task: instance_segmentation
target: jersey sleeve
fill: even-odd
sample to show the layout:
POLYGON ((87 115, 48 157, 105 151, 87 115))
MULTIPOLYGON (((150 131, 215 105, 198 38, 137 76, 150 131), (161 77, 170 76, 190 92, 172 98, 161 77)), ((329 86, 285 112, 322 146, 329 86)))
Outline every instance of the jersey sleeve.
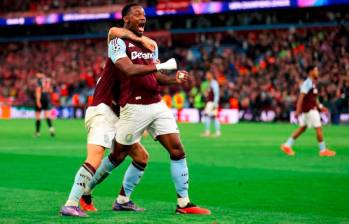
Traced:
POLYGON ((155 41, 154 42, 155 47, 154 52, 154 61, 158 60, 159 56, 158 49, 158 47, 155 41))
POLYGON ((306 94, 307 94, 312 87, 312 83, 311 80, 307 79, 308 80, 304 81, 302 85, 301 84, 300 92, 306 94))
POLYGON ((211 84, 211 86, 213 93, 214 97, 213 102, 216 104, 220 103, 219 102, 219 94, 220 96, 219 90, 219 86, 217 81, 213 81, 211 84))
POLYGON ((127 57, 126 50, 126 46, 125 42, 121 39, 119 38, 115 38, 110 41, 108 45, 108 56, 113 62, 114 63, 118 60, 122 58, 127 57))

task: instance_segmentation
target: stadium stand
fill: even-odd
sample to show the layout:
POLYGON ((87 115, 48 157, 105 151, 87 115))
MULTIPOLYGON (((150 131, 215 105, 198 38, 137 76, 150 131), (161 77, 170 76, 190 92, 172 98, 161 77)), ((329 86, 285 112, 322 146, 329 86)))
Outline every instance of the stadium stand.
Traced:
MULTIPOLYGON (((288 118, 290 111, 294 110, 299 84, 305 76, 304 69, 308 64, 314 63, 319 64, 321 73, 320 84, 320 98, 331 110, 333 114, 348 111, 349 77, 349 58, 348 29, 341 27, 323 30, 312 29, 294 30, 281 30, 253 32, 235 32, 208 34, 201 34, 199 40, 192 48, 185 48, 186 44, 177 40, 176 44, 167 48, 161 48, 160 52, 167 58, 173 56, 177 58, 182 66, 190 71, 191 79, 190 85, 182 89, 172 88, 164 91, 172 96, 173 100, 176 93, 181 92, 184 97, 183 107, 194 107, 195 99, 199 93, 204 96, 203 90, 205 85, 204 72, 210 70, 215 74, 221 86, 221 107, 230 108, 238 107, 245 111, 249 111, 256 117, 263 110, 275 110, 278 119, 284 120, 288 118)), ((53 96, 56 106, 66 106, 73 105, 78 94, 80 104, 87 104, 88 98, 92 93, 94 84, 105 61, 106 44, 104 40, 86 40, 44 42, 14 43, 2 46, 1 87, 1 96, 11 99, 14 105, 33 105, 32 95, 35 72, 42 70, 54 80, 55 92, 53 96)))

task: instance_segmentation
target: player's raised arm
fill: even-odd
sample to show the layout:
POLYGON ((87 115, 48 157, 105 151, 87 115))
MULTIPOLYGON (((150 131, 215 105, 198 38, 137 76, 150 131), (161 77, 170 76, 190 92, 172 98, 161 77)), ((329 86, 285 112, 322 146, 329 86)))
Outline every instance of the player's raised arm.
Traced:
POLYGON ((109 44, 110 40, 117 38, 126 39, 132 40, 140 43, 149 50, 153 52, 155 49, 155 42, 151 39, 145 36, 141 36, 141 37, 136 35, 131 31, 127 29, 123 28, 113 27, 109 29, 108 36, 108 42, 109 44))
POLYGON ((118 38, 114 38, 116 39, 111 40, 108 45, 108 57, 112 60, 116 67, 120 69, 125 75, 130 76, 141 75, 145 75, 156 72, 162 70, 176 70, 177 68, 177 64, 174 58, 170 59, 164 63, 156 64, 145 65, 137 64, 133 64, 129 57, 127 56, 126 51, 126 47, 125 43, 122 39, 118 38))
POLYGON ((160 73, 156 73, 155 77, 156 77, 157 82, 161 85, 165 86, 166 85, 175 85, 184 83, 188 81, 188 72, 186 71, 177 71, 177 72, 175 76, 170 76, 160 73))

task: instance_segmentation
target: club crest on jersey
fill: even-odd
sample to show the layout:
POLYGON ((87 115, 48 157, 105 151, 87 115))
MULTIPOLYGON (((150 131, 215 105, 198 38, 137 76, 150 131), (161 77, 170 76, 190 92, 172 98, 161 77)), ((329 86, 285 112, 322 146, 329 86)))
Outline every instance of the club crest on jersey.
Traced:
POLYGON ((133 138, 133 135, 131 134, 127 134, 125 138, 126 142, 131 142, 133 138))
POLYGON ((110 42, 110 43, 114 49, 115 50, 119 50, 120 49, 120 45, 117 43, 118 39, 119 38, 114 38, 116 39, 112 39, 110 42))
POLYGON ((154 53, 146 53, 134 51, 132 51, 131 54, 131 60, 138 59, 153 59, 154 57, 154 53))

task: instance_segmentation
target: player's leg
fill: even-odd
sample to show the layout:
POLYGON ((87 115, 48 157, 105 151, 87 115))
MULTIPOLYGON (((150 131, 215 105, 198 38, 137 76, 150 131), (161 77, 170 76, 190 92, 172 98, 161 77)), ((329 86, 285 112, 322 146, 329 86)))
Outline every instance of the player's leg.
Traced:
POLYGON ((211 132, 210 132, 212 116, 211 112, 212 114, 213 103, 211 102, 207 102, 207 103, 204 110, 204 116, 205 130, 203 134, 201 135, 205 137, 206 137, 210 136, 211 132))
POLYGON ((89 185, 93 175, 94 175, 101 162, 104 155, 105 148, 103 146, 91 144, 87 144, 87 158, 84 163, 78 171, 75 177, 74 183, 66 204, 66 205, 77 206, 78 203, 81 197, 85 190, 85 187, 89 185), (85 172, 87 171, 91 174, 91 176, 85 172))
POLYGON ((36 137, 40 136, 41 120, 41 110, 37 108, 35 108, 35 132, 34 136, 36 137))
POLYGON ((221 136, 221 133, 220 122, 218 118, 218 115, 214 116, 215 127, 216 135, 217 137, 221 136))
POLYGON ((295 153, 292 148, 293 144, 294 144, 296 139, 303 133, 306 131, 307 127, 305 126, 301 126, 295 130, 292 135, 288 138, 286 142, 281 145, 281 150, 286 154, 290 156, 294 156, 295 154, 295 153))
POLYGON ((176 213, 181 213, 210 214, 210 211, 206 209, 203 209, 194 205, 190 201, 188 192, 189 182, 189 176, 187 164, 185 156, 184 148, 180 140, 178 127, 175 119, 173 115, 166 105, 162 102, 155 105, 152 110, 156 111, 157 117, 148 128, 148 132, 162 144, 169 153, 171 161, 171 174, 173 182, 174 182, 177 195, 177 206, 176 213))
POLYGON ((96 174, 88 187, 90 189, 85 193, 89 194, 94 187, 105 179, 111 172, 115 168, 122 163, 125 158, 129 153, 132 149, 133 145, 139 142, 146 127, 150 123, 147 120, 146 113, 145 115, 143 111, 143 116, 139 116, 139 110, 140 110, 138 105, 127 105, 121 109, 121 118, 117 124, 117 129, 114 142, 112 151, 108 157, 104 158, 99 168, 97 169, 96 174), (127 116, 122 116, 122 112, 127 112, 127 116))
POLYGON ((133 160, 129 166, 125 174, 120 192, 113 205, 113 210, 118 211, 144 211, 144 209, 137 206, 130 200, 131 195, 134 190, 136 186, 140 181, 144 173, 144 171, 148 162, 148 157, 149 157, 148 153, 145 149, 140 143, 135 143, 129 153, 129 155, 133 160))
POLYGON ((78 208, 79 202, 81 198, 85 191, 86 186, 90 183, 103 157, 104 153, 104 147, 102 146, 91 144, 87 144, 87 158, 83 164, 77 172, 75 176, 74 182, 69 195, 68 199, 65 204, 61 211, 61 215, 76 216, 87 216, 78 208))
POLYGON ((287 140, 286 142, 281 145, 281 150, 286 154, 290 156, 294 156, 295 154, 295 153, 292 148, 293 144, 294 144, 296 139, 303 133, 306 131, 309 122, 308 121, 308 114, 306 113, 302 113, 298 118, 299 125, 299 129, 298 127, 287 140))
POLYGON ((207 115, 205 115, 205 130, 203 134, 203 136, 207 137, 210 136, 211 132, 210 133, 211 121, 212 120, 211 116, 207 115))
MULTIPOLYGON (((87 138, 87 158, 85 162, 78 171, 75 177, 74 183, 65 206, 62 208, 61 213, 63 215, 76 216, 87 216, 84 212, 79 209, 78 204, 81 197, 86 190, 95 174, 96 170, 100 165, 102 159, 104 155, 104 148, 111 148, 112 140, 115 134, 115 125, 117 118, 110 108, 105 105, 100 105, 96 107, 89 107, 86 112, 85 121, 85 126, 88 131, 87 138)), ((91 209, 85 206, 81 206, 87 210, 94 210, 96 209, 91 209)), ((91 206, 94 208, 91 203, 90 208, 91 206)), ((86 203, 89 201, 85 201, 86 203)))
POLYGON ((157 140, 166 148, 170 155, 171 163, 171 174, 173 182, 174 182, 177 195, 177 207, 176 212, 183 214, 210 214, 209 210, 196 206, 190 202, 188 190, 189 186, 189 174, 184 149, 179 137, 179 133, 174 133, 170 134, 166 134, 157 136, 157 140))
POLYGON ((101 164, 97 170, 95 175, 89 185, 86 194, 90 193, 95 187, 95 186, 104 181, 105 178, 111 174, 112 170, 113 170, 118 166, 121 164, 128 154, 132 147, 132 145, 123 145, 116 142, 114 142, 112 152, 106 157, 102 160, 101 164))
POLYGON ((311 110, 307 113, 307 117, 308 127, 314 127, 316 131, 316 135, 319 145, 319 150, 320 148, 319 155, 322 156, 335 156, 336 154, 334 151, 327 149, 325 142, 324 143, 322 128, 321 119, 319 111, 314 109, 315 110, 311 110))
POLYGON ((45 110, 44 113, 45 118, 48 126, 49 128, 50 134, 53 138, 55 135, 55 130, 52 123, 52 119, 50 117, 50 112, 49 110, 45 110))
POLYGON ((324 141, 322 127, 317 127, 316 129, 315 127, 316 133, 316 135, 319 146, 319 155, 322 156, 328 157, 335 156, 336 154, 336 152, 331 150, 326 147, 326 143, 324 141))

